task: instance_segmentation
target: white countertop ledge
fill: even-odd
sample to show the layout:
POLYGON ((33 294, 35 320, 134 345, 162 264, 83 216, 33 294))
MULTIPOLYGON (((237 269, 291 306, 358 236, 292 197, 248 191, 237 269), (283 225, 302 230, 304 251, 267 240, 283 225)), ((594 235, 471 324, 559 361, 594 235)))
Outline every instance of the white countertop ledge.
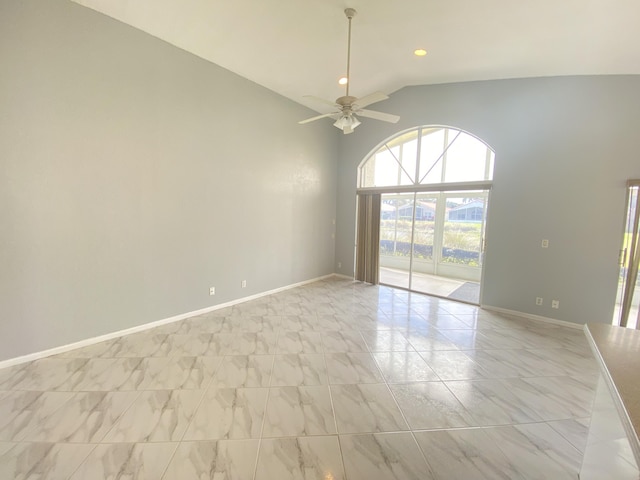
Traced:
POLYGON ((640 427, 640 330, 629 329, 605 324, 590 323, 584 326, 584 331, 590 346, 598 363, 603 377, 607 385, 625 431, 638 466, 640 464, 640 443, 639 439, 640 427))

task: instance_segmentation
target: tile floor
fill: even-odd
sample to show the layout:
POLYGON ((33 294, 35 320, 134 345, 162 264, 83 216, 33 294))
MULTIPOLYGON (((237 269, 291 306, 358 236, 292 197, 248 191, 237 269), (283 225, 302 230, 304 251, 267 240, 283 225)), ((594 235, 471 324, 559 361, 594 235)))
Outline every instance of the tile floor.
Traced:
POLYGON ((342 279, 329 279, 182 321, 0 371, 0 479, 199 479, 312 480, 433 479, 577 479, 599 373, 581 331, 497 315, 472 306, 384 287, 369 286, 342 279))

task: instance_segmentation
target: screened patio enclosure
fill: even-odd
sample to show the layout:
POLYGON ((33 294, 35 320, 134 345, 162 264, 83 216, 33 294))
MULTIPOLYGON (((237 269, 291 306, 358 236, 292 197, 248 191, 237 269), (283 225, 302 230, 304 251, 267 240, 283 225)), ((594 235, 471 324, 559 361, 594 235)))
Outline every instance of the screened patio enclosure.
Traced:
POLYGON ((359 196, 378 194, 380 199, 377 262, 380 283, 478 304, 480 299, 486 217, 493 170, 494 151, 474 135, 449 127, 421 127, 400 134, 384 142, 359 166, 359 196))

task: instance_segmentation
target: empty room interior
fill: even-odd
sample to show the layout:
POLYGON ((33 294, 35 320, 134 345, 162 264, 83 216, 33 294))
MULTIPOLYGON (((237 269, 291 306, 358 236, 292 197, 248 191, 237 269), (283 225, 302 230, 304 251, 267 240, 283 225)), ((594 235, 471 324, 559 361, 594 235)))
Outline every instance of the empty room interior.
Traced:
POLYGON ((495 2, 238 0, 233 2, 93 0, 0 0, 0 479, 242 479, 369 480, 386 479, 638 479, 640 410, 625 410, 640 393, 634 361, 640 362, 637 199, 640 174, 640 6, 633 1, 495 2))

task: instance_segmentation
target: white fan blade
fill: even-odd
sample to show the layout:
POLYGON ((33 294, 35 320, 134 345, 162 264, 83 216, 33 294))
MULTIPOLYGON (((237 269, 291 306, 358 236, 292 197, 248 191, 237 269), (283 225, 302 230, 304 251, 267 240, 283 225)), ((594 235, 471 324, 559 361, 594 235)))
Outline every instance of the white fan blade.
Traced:
POLYGON ((388 99, 388 96, 381 92, 376 92, 361 98, 357 99, 354 103, 357 107, 362 108, 377 102, 388 99))
POLYGON ((330 101, 322 98, 311 95, 305 95, 302 97, 312 100, 332 106, 337 106, 337 105, 334 101, 330 101))
POLYGON ((399 121, 400 117, 396 115, 380 112, 369 110, 360 109, 355 112, 361 116, 391 123, 396 123, 399 121))
POLYGON ((304 124, 309 123, 316 120, 337 115, 336 111, 335 112, 329 113, 320 115, 297 122, 300 124, 304 124))

